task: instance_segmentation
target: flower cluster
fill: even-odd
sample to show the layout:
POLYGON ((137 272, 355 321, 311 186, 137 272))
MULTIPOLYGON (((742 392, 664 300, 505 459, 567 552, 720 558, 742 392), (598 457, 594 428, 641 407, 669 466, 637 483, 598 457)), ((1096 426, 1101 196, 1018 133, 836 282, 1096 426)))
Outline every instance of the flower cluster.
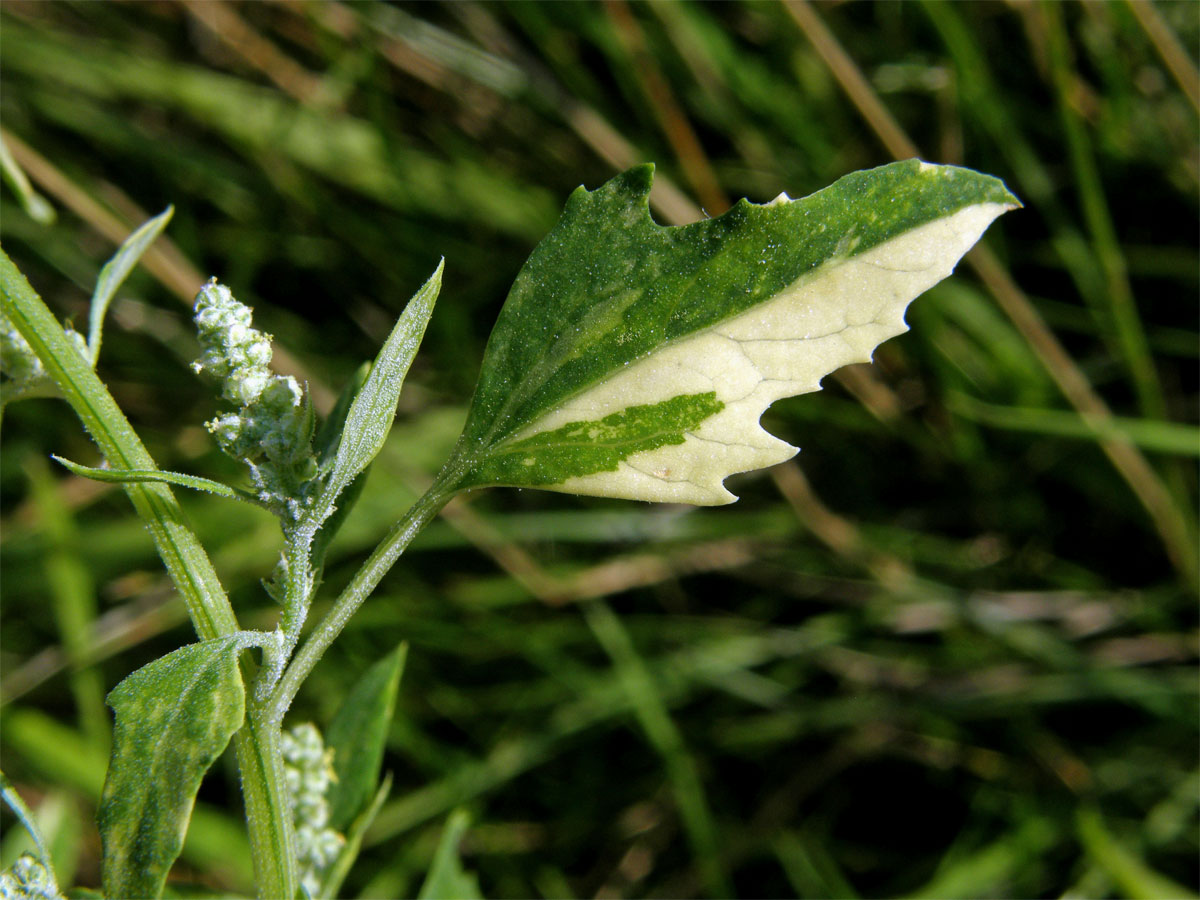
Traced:
POLYGON ((301 387, 293 377, 274 375, 269 367, 272 356, 269 336, 251 327, 252 311, 235 299, 229 289, 213 280, 204 286, 196 297, 194 318, 205 354, 193 366, 197 372, 206 371, 223 380, 223 397, 239 406, 238 411, 219 416, 205 424, 226 453, 248 465, 258 497, 287 524, 296 522, 315 491, 317 464, 311 445, 315 417, 301 387))
POLYGON ((53 875, 41 859, 29 852, 24 852, 13 864, 9 870, 0 874, 0 900, 63 900, 53 875))
POLYGON ((0 313, 0 371, 14 382, 20 384, 26 384, 45 377, 45 370, 32 348, 7 317, 0 313))
POLYGON ((312 723, 303 723, 282 734, 281 744, 286 782, 292 805, 302 886, 312 896, 319 889, 321 872, 336 859, 345 841, 343 836, 328 826, 329 812, 327 792, 335 777, 332 767, 333 751, 325 748, 321 734, 312 723))

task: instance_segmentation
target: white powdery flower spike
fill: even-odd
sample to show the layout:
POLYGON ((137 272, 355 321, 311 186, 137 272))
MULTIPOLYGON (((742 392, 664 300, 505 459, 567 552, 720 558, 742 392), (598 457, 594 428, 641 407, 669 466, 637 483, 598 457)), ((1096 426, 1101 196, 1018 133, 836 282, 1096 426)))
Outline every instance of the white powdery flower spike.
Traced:
POLYGON ((292 805, 302 886, 313 896, 319 888, 321 874, 337 857, 345 841, 344 836, 328 826, 329 814, 328 791, 335 778, 332 766, 333 751, 326 748, 319 730, 312 723, 303 723, 284 733, 281 739, 281 749, 284 760, 285 781, 292 805))
POLYGON ((0 874, 0 900, 62 900, 63 896, 58 887, 53 876, 42 860, 31 853, 25 851, 13 864, 9 870, 0 874))
POLYGON ((28 384, 46 376, 45 370, 32 348, 7 317, 0 313, 0 371, 15 384, 28 384))
POLYGON ((252 313, 249 307, 236 301, 229 288, 213 279, 200 290, 195 301, 195 320, 205 355, 192 366, 197 372, 207 370, 224 381, 224 397, 245 406, 255 399, 272 377, 268 367, 271 359, 270 337, 250 327, 252 313))
POLYGON ((287 524, 297 522, 315 490, 317 463, 311 445, 314 419, 301 387, 293 377, 276 375, 268 368, 272 358, 270 336, 252 327, 252 310, 235 299, 229 288, 212 280, 197 294, 194 318, 204 353, 192 367, 198 372, 206 371, 223 381, 223 397, 240 407, 236 413, 224 414, 205 424, 227 454, 247 464, 258 497, 287 524))

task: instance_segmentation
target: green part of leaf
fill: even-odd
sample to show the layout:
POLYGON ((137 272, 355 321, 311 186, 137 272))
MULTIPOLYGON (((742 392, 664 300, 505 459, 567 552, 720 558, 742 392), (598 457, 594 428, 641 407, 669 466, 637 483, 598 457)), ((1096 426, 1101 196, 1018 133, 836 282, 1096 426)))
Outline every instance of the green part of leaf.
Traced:
POLYGON ((400 317, 374 362, 365 382, 354 398, 341 431, 337 451, 327 485, 324 503, 317 505, 323 512, 350 482, 368 466, 382 447, 394 419, 398 400, 405 376, 416 354, 439 292, 444 264, 443 260, 429 279, 414 296, 400 317))
POLYGON ((507 443, 489 456, 473 474, 475 484, 540 486, 564 483, 570 478, 605 471, 616 471, 620 463, 635 453, 684 443, 687 432, 720 411, 724 406, 713 392, 677 396, 657 404, 629 407, 597 421, 576 421, 551 431, 540 432, 522 440, 507 443))
POLYGON ((171 484, 207 492, 230 499, 238 500, 257 505, 257 500, 253 494, 216 481, 182 473, 157 470, 110 469, 84 466, 53 454, 52 458, 76 475, 103 482, 124 484, 153 482, 171 484))
POLYGON ((326 746, 334 751, 333 766, 337 779, 331 786, 328 795, 330 807, 330 826, 342 832, 361 812, 376 788, 388 729, 393 715, 399 685, 407 653, 407 644, 402 644, 370 667, 350 692, 326 731, 326 746))
POLYGON ((7 776, 0 770, 0 797, 13 813, 30 836, 40 858, 53 875, 50 858, 42 835, 30 810, 7 776))
POLYGON ((458 847, 470 823, 469 814, 462 808, 451 813, 435 854, 430 870, 418 895, 418 900, 483 900, 476 875, 465 871, 459 858, 458 847))
POLYGON ((116 715, 113 750, 98 813, 98 822, 103 844, 103 890, 107 897, 135 898, 160 896, 171 864, 178 857, 201 779, 244 721, 245 693, 238 665, 239 641, 223 638, 185 646, 141 668, 123 680, 106 698, 116 715))
POLYGON ((49 225, 56 220, 56 212, 53 206, 33 189, 24 172, 13 158, 5 140, 0 135, 0 171, 4 180, 12 189, 25 212, 35 221, 42 225, 49 225))
POLYGON ((1076 817, 1076 829, 1079 840, 1091 861, 1113 879, 1119 888, 1121 895, 1138 900, 1155 900, 1166 897, 1194 900, 1199 896, 1195 891, 1153 870, 1131 847, 1131 843, 1119 839, 1109 831, 1099 810, 1090 805, 1079 807, 1076 817))
POLYGON ((355 371, 343 389, 333 409, 320 426, 313 442, 313 449, 323 470, 332 465, 338 448, 339 439, 344 429, 346 420, 354 400, 365 383, 371 368, 370 363, 364 362, 355 371))
POLYGON ((89 314, 89 331, 87 343, 92 365, 96 365, 100 350, 103 321, 112 298, 150 245, 163 231, 173 215, 173 206, 168 206, 164 212, 146 222, 133 232, 122 244, 118 251, 102 268, 92 297, 89 314))
POLYGON ((325 873, 324 879, 317 894, 321 898, 336 898, 340 896, 341 886, 353 865, 361 849, 363 839, 368 829, 374 821, 391 791, 393 779, 389 772, 384 777, 366 809, 358 815, 345 831, 345 843, 337 858, 325 873))
POLYGON ((331 543, 348 518, 355 505, 361 497, 371 468, 370 464, 366 469, 359 473, 342 492, 333 513, 328 516, 313 540, 311 552, 311 563, 314 574, 317 579, 321 578, 327 552, 331 543))
POLYGON ((1190 457, 1200 457, 1200 429, 1190 424, 1148 419, 1139 419, 1112 416, 1096 421, 1073 411, 1040 408, 1005 406, 987 403, 960 392, 947 395, 948 405, 955 413, 987 425, 1003 429, 1087 440, 1125 440, 1151 452, 1190 457))
POLYGON ((796 450, 761 430, 757 419, 773 400, 819 388, 821 377, 843 364, 868 360, 876 344, 904 330, 903 311, 911 299, 944 277, 996 216, 1020 204, 999 180, 968 170, 911 160, 849 175, 808 198, 759 205, 743 200, 722 216, 676 228, 655 225, 647 207, 653 167, 635 167, 594 191, 575 190, 556 228, 540 243, 518 275, 492 334, 459 450, 446 473, 458 487, 485 484, 497 473, 511 477, 516 467, 495 462, 531 437, 577 422, 597 422, 634 407, 652 407, 677 397, 713 393, 722 406, 679 445, 669 443, 648 451, 631 449, 617 470, 595 468, 595 454, 582 443, 573 461, 565 452, 553 462, 566 481, 549 484, 537 464, 515 483, 598 495, 712 504, 736 500, 720 484, 727 475, 780 462, 796 450))
POLYGON ((164 888, 163 900, 237 900, 244 895, 233 894, 226 889, 219 889, 208 885, 174 882, 164 888))
MULTIPOLYGON (((341 394, 333 410, 322 424, 314 441, 314 448, 321 470, 329 471, 335 460, 339 439, 344 430, 347 417, 353 402, 365 383, 371 367, 369 363, 363 363, 355 372, 341 394)), ((327 551, 333 539, 342 527, 361 495, 370 469, 369 464, 341 492, 334 510, 326 519, 314 538, 311 551, 312 568, 316 579, 320 580, 327 551)))

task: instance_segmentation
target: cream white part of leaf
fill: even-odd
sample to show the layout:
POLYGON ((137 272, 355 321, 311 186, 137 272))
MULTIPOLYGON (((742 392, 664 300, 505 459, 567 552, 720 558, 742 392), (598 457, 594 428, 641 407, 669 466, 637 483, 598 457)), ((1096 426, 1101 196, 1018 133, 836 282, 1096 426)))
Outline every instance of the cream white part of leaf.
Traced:
POLYGON ((573 477, 544 489, 587 495, 706 505, 723 505, 737 500, 721 483, 731 474, 774 465, 791 458, 798 449, 764 431, 758 423, 763 411, 777 399, 819 390, 822 377, 845 365, 870 361, 876 346, 908 329, 903 317, 909 302, 949 275, 994 219, 1010 208, 1002 203, 977 204, 911 230, 858 255, 828 261, 765 302, 705 330, 665 346, 579 394, 517 435, 516 440, 578 421, 594 421, 634 405, 655 404, 680 395, 713 392, 725 407, 686 434, 684 442, 634 454, 619 463, 617 470, 573 477))

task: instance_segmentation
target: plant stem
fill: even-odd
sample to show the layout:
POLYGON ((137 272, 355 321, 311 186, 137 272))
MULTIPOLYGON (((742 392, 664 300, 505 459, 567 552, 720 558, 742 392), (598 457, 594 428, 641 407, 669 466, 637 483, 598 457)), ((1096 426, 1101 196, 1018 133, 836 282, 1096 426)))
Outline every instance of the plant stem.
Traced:
POLYGON ((245 724, 235 735, 235 745, 242 784, 243 797, 259 898, 289 900, 296 896, 297 872, 291 805, 286 789, 280 745, 280 729, 250 697, 245 724))
MULTIPOLYGON (((132 469, 158 468, 102 381, 68 338, 54 316, 2 249, 0 254, 0 308, 38 355, 40 361, 113 468, 132 469)), ((167 484, 155 483, 125 484, 124 488, 138 513, 146 523, 162 560, 185 602, 197 634, 205 641, 240 630, 231 606, 202 545, 185 522, 184 515, 167 484)))
POLYGON ((326 650, 341 632, 350 618, 367 598, 417 534, 427 525, 454 495, 455 473, 447 466, 434 485, 411 506, 405 515, 387 533, 292 660, 275 690, 270 705, 273 721, 280 723, 304 681, 326 650))
MULTIPOLYGON (((99 377, 67 337, 65 331, 7 255, 0 249, 0 308, 38 355, 39 359, 113 468, 157 470, 155 462, 99 377)), ((251 715, 236 737, 256 880, 260 897, 292 899, 296 891, 296 866, 291 834, 291 809, 284 790, 278 730, 251 715)), ((160 483, 130 483, 123 486, 140 517, 147 526, 164 565, 183 598, 197 635, 204 641, 239 632, 240 628, 227 596, 208 557, 167 485, 160 483)), ((243 677, 250 682, 249 660, 243 660, 243 677)))

